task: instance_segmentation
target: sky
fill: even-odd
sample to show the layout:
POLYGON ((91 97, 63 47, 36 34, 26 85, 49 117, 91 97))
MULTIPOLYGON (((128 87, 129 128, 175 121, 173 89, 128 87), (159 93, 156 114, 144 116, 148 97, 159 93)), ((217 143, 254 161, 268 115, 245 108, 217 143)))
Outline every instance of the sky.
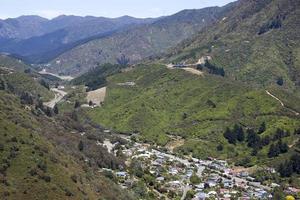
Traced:
POLYGON ((85 16, 89 15, 93 16, 116 17, 127 15, 140 18, 164 16, 173 14, 184 9, 197 9, 212 6, 221 6, 233 1, 234 0, 0 0, 0 18, 3 19, 17 17, 23 15, 38 15, 50 19, 63 14, 68 15, 72 15, 85 16))

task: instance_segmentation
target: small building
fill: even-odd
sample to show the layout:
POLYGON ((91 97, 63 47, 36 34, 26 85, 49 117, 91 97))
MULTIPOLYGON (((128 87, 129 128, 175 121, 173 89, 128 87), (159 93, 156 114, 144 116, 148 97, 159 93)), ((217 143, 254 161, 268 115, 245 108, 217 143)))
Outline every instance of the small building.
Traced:
POLYGON ((127 175, 127 172, 116 172, 116 176, 119 177, 123 178, 127 177, 128 173, 127 175))

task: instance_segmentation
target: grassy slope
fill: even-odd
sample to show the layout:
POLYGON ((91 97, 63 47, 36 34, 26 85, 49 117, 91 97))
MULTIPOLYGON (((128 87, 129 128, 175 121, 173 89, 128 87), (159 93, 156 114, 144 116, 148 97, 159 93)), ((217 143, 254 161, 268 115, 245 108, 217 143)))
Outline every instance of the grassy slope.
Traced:
MULTIPOLYGON (((239 123, 244 126, 257 128, 261 122, 267 121, 268 130, 263 134, 270 134, 279 127, 292 131, 300 125, 299 118, 295 118, 288 110, 282 108, 278 102, 266 94, 265 90, 255 90, 245 84, 220 77, 206 74, 202 77, 196 76, 180 70, 169 70, 161 66, 141 66, 136 69, 129 72, 116 75, 109 79, 108 93, 103 107, 90 111, 91 118, 104 125, 122 131, 138 131, 142 133, 142 137, 146 140, 161 144, 165 144, 168 140, 168 134, 176 135, 180 135, 187 138, 186 145, 195 156, 224 156, 235 157, 239 149, 235 150, 233 146, 227 144, 223 137, 223 133, 226 126, 231 126, 235 123, 239 123), (135 81, 137 86, 131 87, 127 87, 117 86, 116 83, 121 83, 127 81, 135 81), (223 143, 226 147, 224 153, 216 152, 216 147, 219 143, 223 143), (216 104, 216 108, 210 107, 207 103, 208 99, 212 101, 216 104), (186 119, 182 118, 186 112, 186 119)), ((245 150, 245 154, 249 153, 248 149, 242 145, 238 148, 245 150)))
MULTIPOLYGON (((50 130, 55 130, 55 124, 51 121, 43 121, 43 116, 39 116, 39 122, 30 112, 23 109, 17 97, 0 90, 0 142, 1 146, 0 155, 0 167, 1 171, 0 176, 0 199, 83 199, 87 198, 92 199, 128 199, 132 198, 110 181, 98 174, 94 174, 89 168, 64 151, 58 146, 46 139, 43 135, 50 130), (78 176, 76 184, 70 177, 74 175, 78 176), (45 181, 42 177, 49 176, 52 180, 49 182, 45 181), (47 167, 38 168, 39 163, 45 163, 47 167), (34 168, 38 175, 29 174, 34 168), (72 196, 67 196, 67 191, 71 192, 72 196), (47 130, 44 130, 44 126, 47 126, 47 130)), ((60 133, 57 129, 54 133, 60 133)))
POLYGON ((12 69, 19 71, 24 71, 24 70, 29 68, 26 64, 21 61, 16 59, 9 56, 4 55, 0 54, 0 67, 4 67, 12 69))
POLYGON ((8 88, 11 89, 13 88, 13 92, 17 94, 22 94, 22 92, 28 92, 34 95, 35 96, 40 96, 44 102, 48 101, 54 98, 54 94, 46 88, 36 81, 34 80, 27 74, 19 72, 15 72, 11 74, 0 75, 0 79, 4 81, 8 88))
POLYGON ((299 96, 300 67, 299 62, 300 57, 299 50, 300 45, 299 40, 299 18, 300 6, 299 1, 293 0, 272 0, 263 0, 261 1, 240 1, 236 8, 231 11, 225 18, 207 29, 192 39, 183 43, 176 48, 170 56, 170 61, 177 62, 188 61, 193 62, 201 57, 205 55, 211 55, 213 58, 212 62, 216 65, 224 68, 228 77, 260 86, 265 86, 276 85, 276 81, 278 77, 283 77, 285 83, 282 89, 291 90, 299 96), (282 25, 279 29, 271 29, 266 33, 259 35, 258 33, 261 27, 275 19, 280 17, 282 25))

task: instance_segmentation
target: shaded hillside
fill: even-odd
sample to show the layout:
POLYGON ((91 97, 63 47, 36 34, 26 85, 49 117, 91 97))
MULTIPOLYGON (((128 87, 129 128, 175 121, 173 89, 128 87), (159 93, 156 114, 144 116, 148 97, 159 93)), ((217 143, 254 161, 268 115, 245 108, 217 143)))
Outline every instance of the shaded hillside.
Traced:
POLYGON ((51 59, 70 48, 78 44, 78 41, 83 42, 87 39, 91 39, 94 37, 101 37, 109 35, 118 30, 128 28, 128 26, 136 25, 153 22, 155 19, 139 19, 126 16, 112 19, 111 18, 95 17, 63 16, 65 15, 50 20, 44 19, 37 16, 25 16, 13 19, 1 20, 0 23, 0 51, 16 54, 25 58, 31 62, 45 62, 49 59, 51 59))
POLYGON ((265 86, 276 85, 282 88, 291 90, 299 94, 300 68, 299 60, 300 58, 299 50, 300 46, 300 22, 299 18, 300 12, 300 2, 296 0, 273 0, 251 1, 241 0, 231 12, 227 13, 224 18, 214 25, 204 30, 192 39, 187 40, 181 44, 170 53, 166 62, 194 62, 203 56, 209 55, 213 58, 210 62, 217 66, 224 68, 228 77, 260 86, 265 86))
POLYGON ((153 23, 139 27, 135 27, 131 29, 117 33, 111 36, 96 40, 93 40, 85 44, 78 46, 71 50, 63 54, 51 62, 50 70, 66 74, 78 75, 85 72, 99 64, 112 63, 117 63, 117 59, 123 55, 125 55, 130 61, 132 64, 147 57, 160 54, 169 48, 177 44, 184 39, 188 38, 202 29, 202 28, 212 24, 217 20, 223 17, 225 13, 232 8, 231 4, 222 8, 214 7, 197 10, 186 10, 171 16, 160 19, 153 23))

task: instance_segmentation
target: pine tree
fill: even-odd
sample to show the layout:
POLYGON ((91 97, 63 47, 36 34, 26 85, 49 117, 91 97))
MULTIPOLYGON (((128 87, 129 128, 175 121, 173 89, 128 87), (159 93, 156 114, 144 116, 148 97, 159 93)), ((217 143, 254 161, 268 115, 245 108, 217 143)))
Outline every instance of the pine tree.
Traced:
POLYGON ((247 137, 248 147, 253 147, 251 148, 258 147, 260 146, 260 140, 261 142, 260 136, 256 133, 255 133, 253 129, 248 129, 247 132, 247 137))
POLYGON ((258 134, 261 134, 266 131, 266 124, 264 121, 260 126, 258 132, 258 134))
POLYGON ((270 158, 277 157, 280 153, 280 149, 278 145, 271 144, 270 149, 269 147, 268 157, 270 158))
POLYGON ((224 134, 224 136, 228 141, 230 144, 236 144, 236 134, 233 132, 228 128, 227 128, 224 134))
POLYGON ((56 105, 55 105, 53 110, 56 115, 59 114, 58 106, 56 105))
POLYGON ((74 106, 75 109, 80 107, 81 105, 79 101, 77 99, 74 106))
POLYGON ((79 151, 83 151, 84 147, 84 145, 83 141, 80 141, 78 145, 78 147, 79 151))
POLYGON ((245 134, 244 133, 243 128, 237 125, 234 126, 234 131, 236 135, 237 139, 239 142, 243 142, 245 138, 245 134))

